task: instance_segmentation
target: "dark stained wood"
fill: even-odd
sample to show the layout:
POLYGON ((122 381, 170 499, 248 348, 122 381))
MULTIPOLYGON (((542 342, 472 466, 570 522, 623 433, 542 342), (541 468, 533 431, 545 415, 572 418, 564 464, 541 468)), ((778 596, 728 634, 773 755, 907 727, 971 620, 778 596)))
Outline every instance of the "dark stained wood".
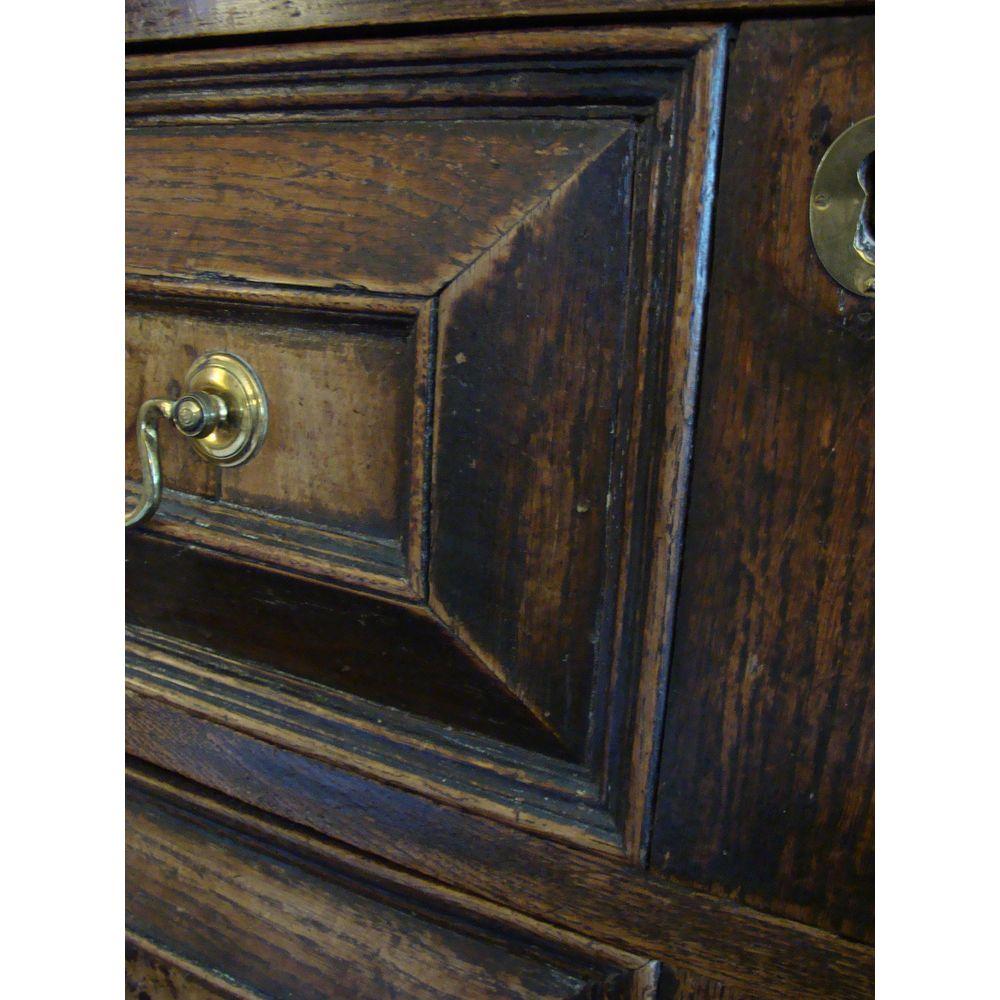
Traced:
POLYGON ((720 982, 714 979, 685 971, 676 971, 664 968, 661 972, 658 990, 656 994, 656 1000, 751 1000, 756 995, 753 991, 749 991, 720 982))
POLYGON ((580 996, 587 985, 615 987, 600 996, 624 996, 615 981, 632 978, 647 963, 608 948, 568 949, 568 935, 530 939, 523 920, 514 919, 509 942, 496 907, 486 914, 450 913, 446 904, 421 898, 412 879, 399 882, 383 869, 377 881, 368 865, 364 882, 343 866, 338 870, 314 858, 290 856, 273 837, 266 842, 132 784, 127 795, 126 832, 127 925, 139 941, 157 941, 161 968, 166 950, 180 955, 188 967, 210 970, 213 976, 255 995, 294 997, 298 1000, 382 1000, 393 997, 461 1000, 470 996, 508 1000, 558 1000, 580 996))
POLYGON ((657 874, 579 851, 370 780, 221 726, 203 723, 189 713, 136 694, 127 695, 127 750, 140 758, 407 869, 533 917, 698 974, 747 989, 759 997, 868 998, 873 990, 874 961, 872 949, 683 888, 657 874))
POLYGON ((607 655, 607 635, 614 594, 605 592, 608 557, 615 558, 614 535, 608 536, 615 430, 627 307, 629 217, 635 136, 626 131, 554 193, 445 290, 440 305, 430 592, 430 605, 581 758, 585 749, 596 662, 607 655))
POLYGON ((547 16, 565 16, 658 13, 666 16, 691 12, 755 15, 771 10, 793 10, 798 7, 834 9, 861 6, 856 0, 294 0, 294 4, 277 0, 196 0, 126 0, 126 38, 128 42, 332 28, 350 28, 400 24, 425 24, 461 20, 547 16))
POLYGON ((126 626, 126 689, 134 694, 149 696, 204 720, 223 720, 229 727, 346 769, 361 772, 444 803, 550 836, 572 845, 621 858, 622 840, 603 804, 599 789, 583 766, 486 736, 461 725, 448 725, 258 663, 225 657, 206 647, 131 623, 126 626))
POLYGON ((621 126, 600 121, 508 121, 291 124, 129 129, 126 142, 126 268, 133 273, 198 277, 206 274, 251 281, 398 294, 431 295, 485 251, 539 201, 620 134, 621 126))
MULTIPOLYGON (((871 19, 744 20, 754 0, 734 0, 742 24, 600 24, 586 0, 574 8, 589 24, 470 29, 479 16, 563 13, 567 0, 367 4, 166 4, 136 0, 128 15, 178 35, 127 58, 129 408, 171 386, 199 350, 226 346, 256 363, 273 395, 274 434, 252 466, 222 475, 192 463, 177 439, 166 450, 168 492, 158 517, 127 539, 126 724, 131 770, 129 989, 150 996, 561 996, 625 998, 869 997, 873 987, 871 864, 871 307, 835 288, 808 242, 808 191, 818 159, 843 126, 872 111, 871 19), (448 30, 236 40, 217 47, 176 45, 182 34, 286 30, 294 14, 304 28, 452 20, 448 30), (708 269, 724 59, 734 38, 713 269, 708 269), (703 310, 711 276, 704 385, 699 387, 703 310)), ((602 11, 696 10, 704 0, 617 0, 602 11)))
POLYGON ((597 697, 610 700, 610 731, 631 733, 630 740, 608 739, 605 745, 605 770, 610 807, 621 828, 628 857, 637 863, 645 864, 654 790, 655 750, 660 742, 675 597, 680 563, 701 346, 701 336, 716 175, 715 170, 728 34, 721 30, 712 43, 698 48, 670 116, 662 100, 647 122, 648 135, 640 154, 639 176, 648 178, 650 198, 634 196, 635 226, 648 234, 632 261, 630 280, 642 361, 638 368, 630 426, 623 411, 620 436, 629 453, 625 468, 625 526, 619 570, 621 594, 616 617, 616 657, 607 690, 597 697), (681 168, 668 153, 677 134, 686 134, 681 168), (658 193, 673 188, 674 208, 658 193))
MULTIPOLYGON (((214 298, 322 310, 321 295, 342 311, 353 296, 374 314, 397 301, 418 310, 418 340, 437 354, 437 426, 426 447, 442 481, 426 497, 434 523, 425 554, 413 548, 425 535, 413 475, 407 553, 395 553, 385 537, 318 538, 314 526, 243 506, 248 503, 290 514, 311 480, 308 413, 285 430, 291 477, 276 478, 263 456, 238 473, 272 492, 235 492, 223 473, 222 504, 171 495, 148 530, 257 563, 419 603, 424 597, 423 566, 439 592, 430 603, 443 622, 442 641, 469 651, 552 736, 553 758, 585 761, 592 778, 582 792, 590 817, 557 833, 641 860, 650 819, 650 748, 656 744, 666 669, 664 654, 680 539, 726 31, 693 24, 673 29, 634 27, 400 39, 386 45, 325 43, 130 58, 129 108, 151 151, 197 138, 193 158, 216 163, 208 137, 255 144, 241 165, 265 186, 293 179, 281 143, 307 135, 333 157, 362 204, 356 233, 349 204, 329 211, 328 245, 365 262, 356 234, 371 243, 369 211, 391 219, 413 189, 442 189, 441 178, 460 168, 499 206, 489 187, 495 167, 481 162, 482 135, 518 138, 510 155, 521 173, 499 172, 514 218, 492 216, 492 242, 471 261, 463 248, 438 301, 352 288, 304 288, 266 271, 247 281, 230 274, 131 274, 134 295, 192 297, 203 313, 214 298), (384 156, 407 167, 375 202, 363 191, 370 161, 348 153, 372 151, 380 128, 389 138, 384 156), (475 142, 453 162, 434 154, 436 137, 459 139, 467 131, 475 142), (414 104, 457 120, 408 122, 386 116, 413 113, 414 104), (284 117, 306 107, 325 120, 291 125, 284 117), (372 113, 378 104, 378 123, 345 122, 337 116, 372 113), (399 140, 430 144, 426 157, 399 140), (247 114, 273 116, 251 127, 247 114), (576 147, 551 139, 576 135, 576 147)), ((225 642, 154 613, 134 620, 232 657, 293 671, 274 643, 225 642)), ((168 183, 148 185, 150 196, 191 215, 178 231, 196 232, 217 207, 200 171, 193 180, 176 171, 168 183)), ((400 262, 381 242, 370 256, 404 282, 410 265, 431 266, 420 218, 402 241, 400 262)), ((400 692, 413 676, 371 684, 369 669, 353 692, 395 707, 425 705, 443 692, 432 682, 425 698, 400 692)), ((357 649, 379 615, 344 618, 357 649)), ((166 234, 160 257, 186 245, 164 221, 139 228, 166 234)), ((468 729, 538 749, 542 744, 469 721, 468 729)), ((347 371, 331 387, 374 408, 347 371)), ((316 382, 307 394, 293 384, 289 397, 325 400, 316 382)), ((322 195, 329 171, 313 170, 307 179, 322 195)), ((449 709, 429 711, 426 718, 461 725, 449 709)), ((349 447, 332 447, 331 462, 359 458, 349 447)), ((288 334, 276 328, 270 338, 278 358, 288 334)), ((419 425, 414 419, 412 460, 419 461, 419 425)), ((295 200, 287 209, 290 228, 301 222, 295 200)), ((283 265, 278 246, 254 245, 283 265)), ((242 225, 254 216, 234 198, 242 225)), ((535 829, 527 807, 514 820, 535 829)), ((377 416, 377 429, 389 434, 393 422, 377 416)), ((328 446, 320 427, 313 454, 328 446)), ((436 249, 452 244, 435 231, 436 249)), ((373 484, 362 474, 358 497, 373 484)), ((181 593, 172 608, 190 606, 181 593)), ((217 169, 233 171, 223 155, 217 169)))
POLYGON ((730 74, 705 357, 676 642, 673 656, 654 844, 654 864, 673 875, 764 909, 868 940, 873 930, 873 305, 843 291, 824 273, 809 242, 808 201, 813 172, 824 151, 844 127, 873 112, 873 25, 870 18, 749 24, 741 29, 730 74))
MULTIPOLYGON (((406 120, 406 116, 392 115, 390 106, 421 107, 421 121, 444 103, 471 105, 488 117, 500 116, 506 104, 512 119, 525 119, 525 109, 533 106, 539 117, 561 118, 573 104, 608 105, 615 117, 618 106, 649 103, 652 78, 667 79, 678 65, 651 63, 649 58, 690 57, 719 38, 718 24, 686 23, 668 26, 612 25, 595 28, 535 28, 495 32, 485 31, 271 45, 250 45, 126 56, 126 110, 137 124, 179 109, 194 110, 210 117, 222 111, 259 112, 269 122, 290 123, 309 111, 311 123, 323 119, 322 111, 335 106, 370 121, 374 106, 384 118, 406 120), (513 59, 529 60, 514 73, 501 63, 513 59), (225 89, 211 87, 213 77, 225 76, 225 89), (457 61, 477 64, 461 72, 457 61)), ((588 110, 599 117, 599 105, 588 110)))
POLYGON ((127 620, 230 657, 242 658, 466 730, 470 730, 562 758, 567 751, 531 714, 432 619, 411 609, 218 559, 193 548, 180 548, 140 532, 126 535, 127 620))

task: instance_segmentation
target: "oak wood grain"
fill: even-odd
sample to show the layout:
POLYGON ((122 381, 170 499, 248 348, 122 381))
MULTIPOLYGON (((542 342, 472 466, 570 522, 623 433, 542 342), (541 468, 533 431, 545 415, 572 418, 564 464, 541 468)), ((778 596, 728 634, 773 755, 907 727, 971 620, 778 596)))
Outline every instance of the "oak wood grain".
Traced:
MULTIPOLYGON (((509 228, 459 271, 442 292, 445 325, 463 296, 470 352, 438 344, 439 421, 432 448, 447 487, 426 497, 436 527, 427 547, 428 564, 450 548, 455 557, 441 577, 451 594, 433 603, 445 626, 437 638, 466 648, 563 745, 556 757, 585 758, 600 796, 613 801, 584 840, 619 849, 620 837, 607 838, 608 816, 627 830, 629 857, 642 857, 650 804, 650 747, 655 744, 665 671, 664 631, 674 589, 698 343, 708 214, 726 32, 708 25, 685 25, 668 29, 636 26, 396 39, 387 44, 327 42, 129 58, 129 104, 138 135, 175 137, 249 135, 277 150, 287 135, 364 136, 360 149, 381 129, 391 136, 461 135, 470 122, 484 134, 546 136, 553 128, 584 127, 603 139, 577 155, 553 189, 539 183, 509 228), (467 473, 474 462, 496 473, 507 456, 506 493, 467 473), (467 385, 460 370, 481 350, 498 362, 467 385), (453 121, 400 121, 389 113, 414 115, 413 107, 453 115, 453 121), (672 540, 647 561, 643 546, 650 535, 672 540), (374 113, 380 121, 346 125, 339 115, 374 113), (328 119, 294 125, 278 119, 302 112, 328 119), (526 351, 525 330, 537 334, 535 348, 526 351), (248 115, 279 116, 251 126, 248 115)), ((156 533, 294 572, 316 574, 317 560, 303 527, 275 524, 239 507, 167 498, 156 533)), ((213 287, 260 302, 279 291, 311 303, 324 296, 391 302, 404 295, 207 275, 132 274, 129 282, 209 300, 213 287)), ((410 555, 408 587, 377 570, 392 558, 339 547, 336 572, 325 579, 418 602, 423 596, 418 560, 410 555)), ((275 645, 223 642, 202 630, 180 636, 227 655, 281 669, 275 645)), ((366 690, 397 708, 422 701, 379 681, 366 690)), ((409 184, 437 183, 432 166, 406 150, 419 169, 409 184)), ((410 547, 421 536, 411 491, 410 547)), ((355 640, 370 619, 359 615, 348 622, 355 640)), ((337 686, 337 672, 311 673, 337 686)), ((210 143, 200 140, 196 152, 210 158, 210 143)), ((472 155, 470 173, 485 169, 472 155)), ((189 606, 181 593, 169 606, 189 606)), ((330 217, 337 229, 347 213, 330 217)), ((258 171, 270 177, 270 159, 258 171)))
POLYGON ((216 111, 270 111, 274 120, 286 121, 304 108, 314 113, 327 108, 360 109, 369 120, 373 107, 390 119, 393 104, 427 113, 443 100, 483 109, 498 112, 511 103, 512 118, 524 118, 524 107, 531 107, 544 117, 563 118, 568 107, 586 102, 591 113, 600 115, 600 105, 611 105, 613 117, 621 105, 647 104, 656 86, 650 80, 671 73, 670 59, 689 58, 719 38, 719 25, 686 22, 672 25, 615 24, 594 28, 536 27, 499 32, 484 30, 451 33, 268 45, 245 45, 126 56, 126 110, 140 125, 146 116, 181 109, 210 115, 216 111), (213 78, 226 82, 225 92, 212 87, 213 78), (525 60, 512 74, 508 60, 525 60))
POLYGON ((501 936, 519 937, 522 943, 534 942, 533 952, 547 951, 558 964, 567 962, 601 972, 612 968, 634 972, 639 980, 649 982, 656 963, 646 957, 511 910, 481 896, 469 894, 383 862, 371 855, 317 835, 303 826, 289 822, 149 764, 126 757, 126 788, 171 804, 272 845, 276 849, 304 860, 318 861, 335 872, 347 874, 354 882, 376 890, 390 888, 409 899, 413 911, 425 914, 435 913, 450 924, 478 925, 481 931, 502 930, 501 936))
POLYGON ((130 623, 126 627, 126 690, 153 698, 204 719, 224 718, 232 727, 346 769, 366 773, 380 780, 450 805, 523 827, 575 846, 621 858, 622 844, 593 779, 582 767, 461 726, 446 724, 281 671, 219 654, 206 647, 130 623))
POLYGON ((207 724, 178 709, 134 693, 127 696, 127 750, 138 757, 406 869, 544 921, 747 990, 760 997, 869 998, 873 988, 874 962, 872 949, 799 924, 767 916, 711 895, 690 891, 655 873, 584 853, 362 777, 214 724, 207 724))
POLYGON ((167 430, 160 436, 166 489, 158 514, 143 530, 301 574, 415 598, 424 592, 425 552, 424 514, 433 301, 335 292, 265 284, 250 285, 210 279, 195 280, 131 274, 126 279, 127 489, 134 491, 138 468, 134 439, 134 416, 142 399, 155 395, 177 396, 183 374, 197 353, 226 347, 248 356, 264 379, 272 410, 268 443, 250 466, 222 471, 198 460, 181 437, 167 430), (192 477, 196 470, 207 482, 200 490, 192 477), (293 367, 281 362, 286 351, 298 363, 293 367), (254 491, 244 496, 240 486, 246 481, 254 491))
POLYGON ((629 453, 624 472, 628 502, 619 571, 622 596, 617 608, 615 666, 608 685, 612 730, 632 733, 630 741, 608 740, 604 752, 610 806, 620 823, 628 856, 642 865, 646 862, 656 771, 655 749, 660 742, 678 577, 682 552, 696 398, 699 381, 704 302, 716 180, 716 164, 728 35, 724 30, 696 51, 670 115, 662 99, 646 126, 651 133, 638 172, 648 186, 648 199, 634 198, 635 226, 649 233, 631 267, 631 285, 641 357, 629 429, 620 433, 629 453), (685 134, 682 167, 668 153, 675 134, 685 134), (663 191, 674 188, 674 209, 663 191))
POLYGON ((393 997, 461 1000, 471 995, 498 1000, 561 1000, 579 995, 591 980, 597 984, 622 972, 592 960, 572 964, 541 941, 532 946, 516 939, 508 945, 490 926, 467 928, 440 910, 422 916, 419 900, 403 897, 395 887, 351 878, 349 873, 288 855, 280 849, 133 786, 126 801, 126 924, 137 937, 155 941, 254 995, 293 996, 298 1000, 343 998, 377 1000, 393 997))
POLYGON ((661 972, 656 1000, 751 1000, 756 995, 754 991, 732 986, 714 979, 683 970, 672 970, 665 967, 661 972))
MULTIPOLYGON (((654 961, 636 971, 580 985, 578 995, 648 997, 661 960, 660 997, 861 997, 872 993, 872 949, 827 932, 868 940, 870 915, 870 494, 870 316, 826 280, 808 247, 807 189, 818 158, 870 89, 870 30, 860 19, 744 22, 735 45, 695 472, 669 691, 666 685, 692 438, 725 30, 692 23, 418 34, 138 54, 128 57, 131 181, 140 223, 131 287, 200 299, 306 311, 355 298, 373 316, 398 311, 431 332, 441 293, 441 369, 432 370, 429 335, 414 369, 438 377, 437 492, 427 497, 442 546, 422 550, 420 464, 432 449, 413 448, 408 503, 373 471, 361 508, 380 511, 382 539, 318 540, 315 526, 243 507, 285 502, 284 514, 333 517, 298 456, 278 479, 261 471, 225 503, 167 498, 161 532, 182 545, 133 539, 131 618, 149 642, 130 662, 127 737, 132 753, 294 823, 298 846, 323 853, 355 849, 436 883, 429 896, 460 891, 654 961), (605 478, 612 498, 601 530, 574 534, 559 517, 580 490, 605 478), (432 601, 444 624, 422 607, 423 568, 448 555, 450 593, 432 601), (593 609, 604 616, 603 672, 580 653, 593 609), (342 591, 273 574, 321 575, 333 557, 342 591), (606 319, 586 342, 570 336, 603 308, 606 319), (652 871, 643 867, 655 791, 652 871), (603 238, 608 269, 592 281, 603 238), (485 489, 471 462, 497 473, 485 489)), ((393 391, 357 358, 356 378, 334 387, 366 415, 393 391)), ((399 456, 396 413, 361 430, 383 463, 399 456)), ((294 322, 267 332, 275 358, 317 336, 294 322)), ((325 370, 306 384, 283 372, 282 397, 323 397, 325 370)), ((175 6, 169 16, 180 31, 224 8, 175 6)), ((284 18, 290 10, 248 5, 235 16, 284 18)), ((273 844, 286 835, 258 816, 256 832, 273 844)), ((398 18, 449 16, 399 3, 398 18)), ((429 922, 405 905, 407 929, 429 922)), ((394 17, 373 3, 359 16, 394 17)))
POLYGON ((125 968, 125 1000, 259 1000, 259 995, 225 978, 212 970, 204 968, 133 932, 126 931, 125 968))
POLYGON ((654 845, 655 864, 678 877, 775 912, 869 941, 873 930, 873 360, 873 304, 842 291, 822 268, 810 244, 808 214, 811 179, 824 150, 845 127, 873 112, 873 23, 868 18, 747 24, 740 33, 731 68, 704 367, 676 643, 673 656, 654 845))
POLYGON ((418 122, 164 128, 136 127, 128 131, 126 145, 126 267, 130 272, 195 277, 208 274, 243 280, 399 294, 431 295, 489 247, 533 206, 618 135, 621 127, 601 122, 525 121, 508 122, 418 122))

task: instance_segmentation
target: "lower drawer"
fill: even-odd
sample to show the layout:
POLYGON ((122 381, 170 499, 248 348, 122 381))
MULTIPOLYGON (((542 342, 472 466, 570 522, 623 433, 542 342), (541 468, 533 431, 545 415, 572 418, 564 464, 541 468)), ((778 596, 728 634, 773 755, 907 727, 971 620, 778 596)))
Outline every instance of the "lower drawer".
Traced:
POLYGON ((660 965, 542 925, 488 904, 375 865, 251 810, 143 770, 131 773, 127 790, 126 883, 127 958, 126 996, 136 998, 293 997, 297 1000, 388 998, 544 998, 653 996, 660 965))

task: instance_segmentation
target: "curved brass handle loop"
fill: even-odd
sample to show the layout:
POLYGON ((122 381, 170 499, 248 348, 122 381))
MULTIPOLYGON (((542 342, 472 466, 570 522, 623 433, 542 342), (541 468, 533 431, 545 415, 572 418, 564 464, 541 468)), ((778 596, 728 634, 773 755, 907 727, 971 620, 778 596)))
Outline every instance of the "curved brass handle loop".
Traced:
POLYGON ((211 463, 226 467, 238 466, 252 458, 263 444, 268 425, 267 399, 258 376, 246 362, 234 355, 216 352, 199 357, 185 376, 184 393, 176 402, 163 398, 149 399, 141 405, 137 419, 137 439, 142 472, 142 488, 137 505, 125 517, 125 528, 144 523, 156 513, 162 496, 162 475, 160 466, 158 424, 160 418, 167 418, 179 432, 190 439, 193 447, 200 456, 211 463))
POLYGON ((158 423, 160 417, 172 418, 174 403, 167 399, 157 398, 145 401, 140 408, 137 420, 137 441, 142 470, 142 490, 137 504, 125 517, 125 528, 143 523, 155 513, 160 503, 162 491, 162 480, 159 457, 159 446, 158 423))

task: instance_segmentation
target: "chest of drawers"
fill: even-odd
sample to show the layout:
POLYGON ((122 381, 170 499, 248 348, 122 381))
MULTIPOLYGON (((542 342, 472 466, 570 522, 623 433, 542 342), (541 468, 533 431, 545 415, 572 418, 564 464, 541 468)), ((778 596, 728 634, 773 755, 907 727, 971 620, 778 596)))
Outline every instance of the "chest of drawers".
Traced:
POLYGON ((866 12, 812 11, 808 18, 766 18, 767 4, 422 4, 172 5, 140 0, 127 4, 127 490, 142 488, 135 419, 145 398, 177 399, 192 361, 218 351, 246 361, 266 393, 266 435, 252 459, 234 468, 203 461, 182 434, 160 429, 163 493, 153 517, 127 531, 128 983, 129 995, 310 997, 859 996, 872 992, 872 452, 873 298, 844 290, 824 268, 809 239, 813 179, 823 154, 847 127, 873 113, 873 27, 866 12))

